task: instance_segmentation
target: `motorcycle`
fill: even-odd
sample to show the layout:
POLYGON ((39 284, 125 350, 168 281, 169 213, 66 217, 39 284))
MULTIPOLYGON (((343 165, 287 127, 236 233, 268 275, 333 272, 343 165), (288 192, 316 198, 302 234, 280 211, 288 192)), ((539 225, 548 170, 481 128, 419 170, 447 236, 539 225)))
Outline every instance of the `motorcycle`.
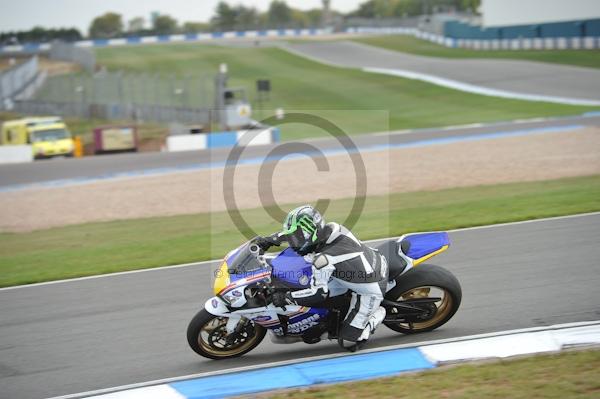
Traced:
MULTIPOLYGON (((187 339, 191 349, 201 356, 212 359, 225 359, 241 356, 258 346, 269 330, 272 343, 287 343, 302 342, 313 344, 324 338, 338 341, 341 347, 340 329, 350 303, 349 293, 328 298, 316 307, 293 305, 278 308, 271 303, 272 294, 278 290, 301 290, 309 287, 312 273, 312 265, 289 247, 277 254, 266 254, 250 240, 229 253, 216 273, 214 285, 215 296, 207 300, 203 308, 192 318, 187 330, 187 339)), ((382 281, 385 294, 381 305, 387 312, 382 324, 397 332, 411 334, 434 330, 449 321, 459 308, 462 297, 461 287, 455 276, 447 270, 435 265, 422 263, 447 249, 450 244, 448 234, 444 232, 406 234, 400 238, 386 241, 373 248, 382 254, 387 262, 382 262, 380 273, 386 278, 382 281)))

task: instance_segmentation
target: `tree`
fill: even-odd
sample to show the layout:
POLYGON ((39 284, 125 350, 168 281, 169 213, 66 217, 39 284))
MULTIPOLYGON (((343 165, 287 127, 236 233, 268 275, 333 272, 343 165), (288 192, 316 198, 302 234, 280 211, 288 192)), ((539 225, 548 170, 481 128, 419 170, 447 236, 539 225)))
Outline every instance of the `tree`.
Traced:
POLYGON ((82 36, 78 29, 74 28, 70 28, 66 29, 61 29, 57 30, 55 34, 54 39, 58 39, 69 42, 77 41, 82 39, 82 36))
POLYGON ((46 42, 54 40, 59 40, 69 42, 77 41, 82 39, 82 35, 77 29, 73 28, 47 29, 37 26, 32 29, 27 31, 7 32, 0 33, 0 43, 8 45, 11 44, 27 43, 32 42, 46 42))
POLYGON ((182 26, 182 31, 187 34, 202 32, 210 30, 209 29, 209 24, 207 23, 199 22, 195 22, 187 21, 189 22, 185 22, 182 26))
POLYGON ((263 12, 258 14, 258 25, 260 28, 261 29, 265 29, 269 27, 269 19, 268 14, 267 12, 263 12))
POLYGON ((473 14, 477 14, 480 6, 481 0, 461 0, 461 5, 464 10, 472 12, 473 14))
POLYGON ((224 1, 220 1, 217 5, 215 11, 215 16, 212 18, 211 23, 216 30, 224 31, 233 29, 235 25, 236 21, 236 14, 235 10, 231 7, 224 1))
POLYGON ((242 5, 238 5, 238 6, 234 8, 235 18, 235 28, 238 30, 244 30, 255 29, 258 24, 258 13, 256 9, 252 7, 246 7, 242 5))
MULTIPOLYGON (((231 6, 224 1, 220 1, 216 6, 214 15, 211 19, 210 24, 212 30, 217 31, 243 30, 277 28, 298 28, 315 27, 323 25, 323 9, 317 8, 305 11, 289 7, 284 0, 272 0, 266 12, 260 12, 254 7, 250 7, 240 4, 235 6, 231 6)), ((391 1, 389 0, 376 0, 379 1, 391 1)))
POLYGON ((315 27, 320 26, 323 22, 323 18, 324 18, 322 9, 310 9, 305 12, 306 15, 308 20, 308 26, 311 27, 315 27))
POLYGON ((308 17, 306 13, 300 10, 294 9, 292 9, 291 15, 292 23, 293 27, 298 29, 307 27, 309 25, 309 21, 308 17))
POLYGON ((111 38, 116 37, 121 35, 123 31, 123 24, 121 15, 113 12, 109 12, 95 18, 92 22, 89 29, 89 33, 90 37, 95 38, 111 38))
POLYGON ((373 18, 374 16, 374 5, 372 1, 367 1, 359 4, 357 9, 349 13, 348 16, 352 17, 367 18, 373 18))
POLYGON ((393 7, 392 15, 396 17, 413 16, 420 15, 422 11, 422 6, 418 0, 400 0, 395 3, 393 7))
POLYGON ((443 12, 459 10, 472 11, 474 14, 480 5, 480 0, 369 0, 360 4, 357 10, 351 12, 348 16, 367 18, 379 18, 394 17, 413 16, 435 12, 443 12))
POLYGON ((128 26, 128 32, 131 33, 138 33, 144 30, 145 20, 143 17, 134 17, 129 21, 128 26))
POLYGON ((288 5, 283 1, 277 0, 273 0, 270 4, 268 11, 268 21, 272 27, 283 27, 290 23, 292 19, 292 11, 288 5))
POLYGON ((153 31, 158 35, 165 35, 172 34, 176 32, 178 23, 175 19, 167 15, 159 15, 154 19, 153 24, 153 31))

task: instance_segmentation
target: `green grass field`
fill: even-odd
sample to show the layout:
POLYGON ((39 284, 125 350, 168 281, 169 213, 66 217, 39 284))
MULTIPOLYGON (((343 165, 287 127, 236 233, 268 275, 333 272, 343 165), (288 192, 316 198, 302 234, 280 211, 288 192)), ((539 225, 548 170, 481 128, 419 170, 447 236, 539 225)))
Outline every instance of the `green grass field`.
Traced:
MULTIPOLYGON (((334 120, 351 134, 377 131, 367 113, 358 111, 373 111, 378 122, 382 111, 389 111, 389 126, 392 130, 441 126, 548 116, 572 115, 592 110, 594 108, 502 99, 465 93, 417 81, 382 75, 366 73, 356 69, 337 68, 317 63, 276 48, 238 48, 201 44, 171 44, 167 45, 137 46, 114 48, 104 48, 96 50, 98 63, 105 66, 110 70, 122 70, 126 72, 174 73, 179 75, 215 73, 221 63, 227 63, 231 77, 228 85, 246 87, 256 109, 255 80, 269 78, 272 84, 272 93, 269 101, 263 105, 264 110, 281 107, 287 110, 354 110, 354 115, 346 113, 334 120)), ((303 126, 288 125, 283 128, 283 138, 287 140, 324 135, 321 131, 303 126)), ((255 116, 260 117, 261 113, 256 111, 255 116)))
POLYGON ((404 398, 419 399, 434 398, 457 399, 506 398, 519 399, 542 398, 553 399, 576 398, 597 398, 600 393, 600 380, 597 375, 600 364, 600 349, 591 349, 585 351, 565 352, 557 354, 533 356, 525 358, 504 360, 485 364, 467 364, 440 368, 418 373, 350 383, 333 385, 262 395, 262 397, 286 399, 315 398, 360 398, 371 399, 404 398))
POLYGON ((373 36, 353 39, 354 41, 391 50, 413 54, 433 57, 452 58, 493 58, 523 60, 562 64, 593 68, 600 68, 600 50, 516 50, 512 51, 508 50, 474 50, 458 48, 450 48, 427 41, 404 35, 386 35, 384 36, 373 36))
MULTIPOLYGON (((226 212, 85 224, 24 233, 0 233, 0 286, 7 286, 167 265, 219 258, 243 241, 243 237, 236 229, 226 212)), ((440 230, 595 211, 600 211, 600 176, 593 176, 532 183, 520 183, 451 189, 441 191, 394 194, 390 196, 370 198, 365 209, 353 231, 363 240, 400 235, 406 232, 440 230)), ((263 209, 243 211, 244 218, 260 235, 275 232, 281 225, 265 218, 263 209)), ((330 220, 342 221, 353 200, 334 200, 325 216, 330 220)))

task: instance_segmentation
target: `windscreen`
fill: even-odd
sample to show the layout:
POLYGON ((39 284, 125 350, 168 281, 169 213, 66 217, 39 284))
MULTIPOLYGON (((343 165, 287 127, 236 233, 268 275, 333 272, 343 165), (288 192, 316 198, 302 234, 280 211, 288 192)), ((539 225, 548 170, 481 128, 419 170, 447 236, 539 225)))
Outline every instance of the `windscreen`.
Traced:
POLYGON ((251 248, 251 244, 245 244, 236 252, 231 255, 227 260, 229 273, 238 274, 244 274, 252 272, 263 268, 264 267, 262 263, 258 258, 258 253, 253 253, 250 248, 251 248))
POLYGON ((64 129, 54 129, 50 130, 46 130, 34 132, 32 134, 32 142, 56 141, 70 138, 69 132, 64 129))

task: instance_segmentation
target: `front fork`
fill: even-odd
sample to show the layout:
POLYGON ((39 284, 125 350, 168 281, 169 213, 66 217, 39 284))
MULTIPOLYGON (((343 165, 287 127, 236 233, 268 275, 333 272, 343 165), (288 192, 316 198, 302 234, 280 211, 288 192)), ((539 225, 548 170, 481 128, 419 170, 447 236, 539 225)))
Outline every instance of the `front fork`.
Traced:
POLYGON ((236 331, 238 325, 242 326, 243 324, 239 322, 242 320, 242 315, 231 313, 226 304, 221 298, 216 296, 206 301, 204 306, 205 310, 214 315, 227 318, 226 329, 227 333, 231 334, 236 331))

